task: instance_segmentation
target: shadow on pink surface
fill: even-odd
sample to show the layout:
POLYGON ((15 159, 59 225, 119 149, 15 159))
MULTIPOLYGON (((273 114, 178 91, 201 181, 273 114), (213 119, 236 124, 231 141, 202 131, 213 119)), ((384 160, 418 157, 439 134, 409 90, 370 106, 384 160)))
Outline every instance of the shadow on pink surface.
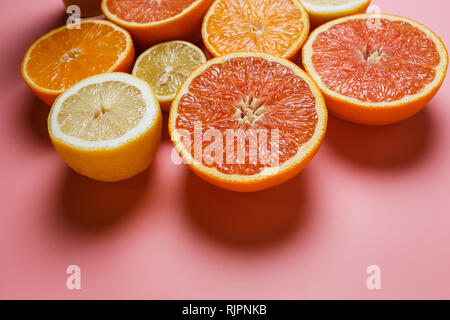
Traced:
POLYGON ((189 219, 195 227, 218 242, 231 247, 242 249, 259 249, 278 244, 300 229, 305 227, 310 213, 308 206, 308 175, 306 169, 295 178, 279 186, 263 191, 252 193, 240 193, 224 190, 214 186, 203 180, 190 171, 186 176, 185 207, 189 219))
POLYGON ((163 120, 162 126, 161 143, 167 142, 171 143, 171 139, 168 128, 169 114, 168 112, 164 111, 162 111, 162 122, 163 120))
POLYGON ((65 223, 83 232, 97 233, 101 233, 121 224, 136 212, 135 208, 140 204, 143 197, 147 192, 151 185, 151 167, 138 175, 122 182, 110 183, 95 181, 80 175, 67 167, 67 174, 61 187, 61 192, 59 196, 59 213, 62 217, 65 223))
POLYGON ((50 109, 50 107, 38 98, 30 91, 28 94, 30 98, 26 100, 30 103, 24 107, 24 121, 30 133, 29 135, 39 142, 49 147, 51 146, 51 142, 49 137, 47 124, 47 120, 50 109))
POLYGON ((413 117, 399 123, 387 126, 376 127, 357 125, 339 119, 331 115, 329 119, 328 132, 325 140, 325 144, 342 156, 361 165, 378 169, 396 169, 410 165, 421 160, 426 154, 431 146, 433 125, 432 118, 430 110, 425 109, 413 117))

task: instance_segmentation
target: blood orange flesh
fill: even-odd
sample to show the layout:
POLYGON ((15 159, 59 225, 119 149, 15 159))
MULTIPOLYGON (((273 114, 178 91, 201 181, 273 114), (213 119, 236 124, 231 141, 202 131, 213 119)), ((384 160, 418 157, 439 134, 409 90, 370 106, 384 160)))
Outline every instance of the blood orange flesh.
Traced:
POLYGON ((197 1, 198 0, 107 0, 109 11, 117 17, 126 21, 144 24, 165 20, 177 15, 197 1))
MULTIPOLYGON (((274 156, 278 156, 280 165, 296 155, 300 147, 312 138, 318 122, 318 114, 316 110, 316 99, 307 82, 286 65, 257 56, 245 56, 227 59, 222 63, 212 64, 191 81, 187 92, 178 100, 175 130, 185 129, 192 134, 191 142, 194 138, 194 127, 196 122, 200 122, 204 131, 212 128, 221 131, 223 138, 223 150, 226 150, 226 131, 230 129, 234 130, 265 129, 269 130, 276 129, 279 133, 279 154, 274 156)), ((215 169, 224 174, 251 175, 260 173, 268 164, 262 163, 259 158, 257 163, 251 163, 247 144, 245 163, 238 164, 236 158, 230 159, 223 154, 222 163, 204 161, 204 165, 215 169)), ((213 141, 204 141, 202 147, 202 155, 207 154, 206 149, 213 141)), ((195 150, 191 148, 192 158, 195 150)), ((236 148, 233 157, 237 156, 236 148)))
POLYGON ((318 34, 312 45, 313 51, 312 62, 316 71, 325 85, 330 89, 345 96, 372 103, 397 101, 409 95, 417 94, 433 81, 436 75, 436 68, 440 63, 440 55, 435 44, 426 33, 409 23, 399 20, 391 20, 383 18, 372 19, 351 19, 334 25, 325 31, 318 34))

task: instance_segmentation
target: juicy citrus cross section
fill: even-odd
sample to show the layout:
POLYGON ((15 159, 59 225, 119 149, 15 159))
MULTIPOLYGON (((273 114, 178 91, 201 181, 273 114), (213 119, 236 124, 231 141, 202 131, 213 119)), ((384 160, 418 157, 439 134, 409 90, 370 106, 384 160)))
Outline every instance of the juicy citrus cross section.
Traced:
POLYGON ((309 18, 304 6, 297 0, 218 0, 211 7, 205 16, 202 28, 202 35, 205 45, 212 55, 219 56, 234 52, 245 51, 266 53, 286 58, 294 57, 298 52, 308 36, 309 28, 309 18))
POLYGON ((361 14, 332 21, 316 29, 311 35, 303 49, 303 65, 319 86, 323 92, 329 109, 340 118, 361 124, 376 125, 390 124, 410 117, 423 108, 432 98, 441 86, 446 74, 448 63, 448 52, 441 40, 432 32, 422 25, 406 18, 382 14, 361 14))
POLYGON ((342 17, 366 12, 371 0, 301 0, 308 12, 310 18, 311 26, 314 28, 326 22, 342 17))
POLYGON ((106 73, 100 75, 87 78, 69 89, 56 100, 51 110, 48 121, 49 132, 53 145, 67 164, 81 174, 97 180, 106 181, 116 181, 128 178, 146 169, 150 164, 160 140, 161 132, 161 112, 155 96, 147 83, 132 76, 124 73, 106 73))
POLYGON ((191 72, 207 60, 202 50, 190 43, 182 41, 171 41, 153 46, 141 55, 137 60, 133 71, 133 75, 147 82, 152 88, 157 96, 162 108, 167 111, 170 109, 170 105, 176 93, 185 79, 188 77, 191 72))
POLYGON ((102 10, 105 16, 110 20, 130 31, 133 36, 140 46, 146 47, 163 41, 185 39, 195 36, 195 32, 199 32, 203 16, 213 1, 214 0, 114 0, 102 0, 102 10))
POLYGON ((57 96, 79 81, 87 77, 106 72, 117 71, 130 72, 134 59, 134 48, 132 40, 127 31, 107 21, 91 19, 93 20, 85 20, 80 23, 59 28, 50 32, 39 39, 28 49, 23 60, 21 68, 22 76, 33 91, 47 104, 52 105, 57 96))
POLYGON ((179 153, 195 173, 214 184, 227 189, 239 191, 252 191, 264 189, 281 183, 293 177, 307 164, 319 148, 325 132, 327 120, 327 113, 324 101, 319 89, 304 71, 289 61, 265 54, 257 53, 235 53, 208 61, 189 76, 178 93, 172 105, 169 121, 169 130, 173 141, 179 153))

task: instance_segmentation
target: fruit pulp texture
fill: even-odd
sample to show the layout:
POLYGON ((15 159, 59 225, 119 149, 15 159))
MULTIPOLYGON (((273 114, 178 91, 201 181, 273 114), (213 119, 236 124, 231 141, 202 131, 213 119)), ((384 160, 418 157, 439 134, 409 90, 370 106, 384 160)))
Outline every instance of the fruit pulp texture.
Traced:
POLYGON ((409 95, 417 94, 423 90, 425 86, 434 80, 436 73, 436 67, 440 62, 440 55, 433 41, 429 39, 425 33, 407 22, 375 18, 373 19, 356 19, 337 24, 318 35, 313 44, 313 52, 312 61, 315 69, 321 78, 326 87, 342 95, 370 103, 391 102, 399 100, 409 95))
MULTIPOLYGON (((263 157, 259 156, 256 163, 251 161, 249 151, 249 140, 245 144, 245 162, 241 163, 237 160, 238 152, 238 140, 231 140, 234 144, 234 152, 227 154, 227 130, 231 129, 235 134, 240 129, 244 132, 255 132, 262 129, 267 135, 267 145, 271 145, 263 156, 269 158, 276 157, 279 165, 296 155, 303 144, 311 139, 315 131, 318 119, 316 111, 316 100, 307 83, 287 67, 277 62, 272 62, 259 57, 241 57, 230 59, 224 62, 212 65, 192 80, 189 86, 188 93, 184 94, 178 104, 178 115, 176 121, 176 130, 183 129, 191 133, 190 140, 194 141, 194 127, 196 122, 201 124, 203 133, 212 128, 221 132, 223 154, 219 156, 222 161, 209 161, 204 158, 211 155, 206 150, 216 139, 202 139, 202 152, 204 164, 226 174, 252 175, 260 173, 264 169, 271 166, 270 162, 261 161, 263 157), (278 143, 272 136, 274 130, 278 131, 278 143), (277 143, 278 152, 273 154, 273 143, 277 143)), ((195 148, 185 145, 194 158, 195 148)), ((258 148, 265 147, 258 144, 258 148)))
POLYGON ((168 96, 173 96, 193 70, 203 63, 205 59, 201 52, 182 42, 171 42, 166 44, 155 46, 140 62, 138 66, 139 68, 135 76, 148 82, 154 91, 159 97, 168 96))
POLYGON ((90 23, 82 23, 79 29, 64 29, 51 35, 47 38, 41 41, 34 47, 27 65, 27 72, 37 85, 53 90, 65 90, 81 80, 93 75, 107 72, 113 66, 127 46, 127 43, 123 33, 114 29, 110 26, 104 24, 90 23))
POLYGON ((293 44, 300 36, 304 27, 302 20, 302 12, 295 4, 292 0, 227 0, 219 2, 216 6, 214 14, 208 19, 207 32, 209 41, 216 49, 220 55, 226 54, 231 52, 240 51, 265 52, 281 56, 288 51, 293 44))
POLYGON ((161 21, 175 16, 183 12, 187 8, 191 6, 196 0, 130 0, 126 1, 120 0, 108 0, 108 5, 109 11, 121 19, 126 21, 145 24, 146 23, 161 21))
POLYGON ((57 118, 61 131, 67 135, 89 141, 104 141, 118 138, 133 128, 137 126, 144 116, 146 107, 142 94, 138 88, 116 81, 109 81, 99 84, 92 84, 84 87, 64 101, 57 118))

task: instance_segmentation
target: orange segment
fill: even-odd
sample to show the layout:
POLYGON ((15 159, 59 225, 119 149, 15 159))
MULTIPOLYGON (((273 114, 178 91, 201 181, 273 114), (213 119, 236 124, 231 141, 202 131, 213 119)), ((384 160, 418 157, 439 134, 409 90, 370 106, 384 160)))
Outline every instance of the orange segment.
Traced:
POLYGON ((328 107, 338 116, 351 121, 367 124, 388 124, 404 119, 416 113, 430 101, 444 79, 448 63, 447 52, 442 42, 427 28, 408 19, 385 15, 376 16, 364 14, 332 21, 314 31, 304 48, 304 65, 325 93, 328 107))
POLYGON ((169 129, 174 143, 180 153, 193 170, 208 181, 225 188, 238 191, 253 191, 267 188, 287 180, 300 171, 312 157, 319 147, 325 131, 327 119, 325 104, 319 90, 311 79, 300 68, 286 60, 259 53, 235 53, 209 61, 194 72, 186 81, 177 95, 172 106, 169 122, 169 129), (199 126, 202 131, 201 151, 192 146, 192 142, 197 143, 199 126), (240 147, 244 148, 245 157, 240 156, 240 147), (214 132, 215 139, 205 138, 214 132), (252 150, 251 140, 258 141, 252 150), (245 140, 242 145, 239 141, 243 136, 245 140), (267 143, 261 140, 262 137, 268 138, 267 143), (211 153, 214 144, 216 149, 211 153), (202 155, 200 160, 197 151, 202 155))
POLYGON ((139 46, 146 48, 157 43, 172 40, 193 40, 199 32, 203 17, 213 0, 102 0, 102 10, 105 16, 110 20, 128 30, 136 41, 139 46))
POLYGON ((34 43, 27 52, 22 63, 22 75, 31 88, 47 103, 51 104, 59 94, 79 81, 93 75, 111 71, 129 71, 134 58, 134 49, 130 35, 124 30, 107 21, 95 20, 85 20, 76 27, 69 28, 65 26, 48 33, 34 43))
POLYGON ((309 19, 306 10, 298 0, 218 0, 213 4, 205 17, 202 30, 203 39, 208 49, 215 57, 233 52, 243 51, 262 52, 286 58, 290 58, 296 54, 306 39, 309 31, 309 19))

